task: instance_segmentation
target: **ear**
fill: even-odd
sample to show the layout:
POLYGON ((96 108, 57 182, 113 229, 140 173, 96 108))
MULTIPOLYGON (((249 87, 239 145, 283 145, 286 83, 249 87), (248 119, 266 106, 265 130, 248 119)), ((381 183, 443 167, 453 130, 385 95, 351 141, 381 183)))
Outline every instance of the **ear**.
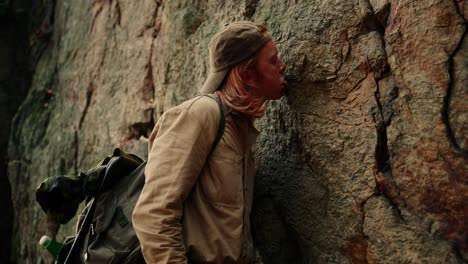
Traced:
POLYGON ((250 83, 254 83, 256 79, 256 74, 255 70, 251 69, 246 69, 246 70, 240 73, 240 77, 241 77, 243 81, 249 84, 250 83))

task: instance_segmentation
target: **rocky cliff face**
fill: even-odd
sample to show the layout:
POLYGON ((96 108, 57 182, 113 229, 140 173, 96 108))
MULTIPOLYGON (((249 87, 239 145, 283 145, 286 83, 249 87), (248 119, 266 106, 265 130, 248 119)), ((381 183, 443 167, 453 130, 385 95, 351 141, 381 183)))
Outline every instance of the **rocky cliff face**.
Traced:
POLYGON ((38 48, 32 48, 29 43, 31 30, 30 24, 33 24, 38 16, 43 15, 44 10, 34 9, 33 11, 28 1, 11 0, 13 1, 0 1, 0 122, 2 125, 0 132, 0 207, 2 210, 0 221, 0 263, 9 263, 11 250, 12 220, 13 213, 10 183, 7 176, 8 159, 8 147, 11 124, 12 119, 18 108, 25 98, 30 85, 31 77, 34 67, 34 63, 38 60, 33 57, 37 54, 38 48))
POLYGON ((144 138, 163 111, 196 94, 208 72, 207 45, 210 37, 225 23, 240 19, 254 20, 267 26, 274 37, 286 64, 290 88, 288 96, 277 102, 271 102, 268 112, 256 125, 263 132, 256 147, 258 170, 253 218, 255 239, 260 263, 459 263, 468 260, 465 220, 467 181, 467 40, 468 1, 442 0, 418 1, 401 0, 305 1, 250 0, 228 1, 157 1, 96 0, 92 1, 56 1, 52 36, 38 62, 29 94, 14 119, 9 146, 9 178, 12 185, 14 212, 13 261, 24 263, 48 261, 48 255, 36 247, 39 237, 45 233, 61 239, 72 232, 72 224, 60 228, 47 220, 34 199, 34 188, 47 176, 76 173, 97 162, 116 145, 144 156, 146 144, 144 138))

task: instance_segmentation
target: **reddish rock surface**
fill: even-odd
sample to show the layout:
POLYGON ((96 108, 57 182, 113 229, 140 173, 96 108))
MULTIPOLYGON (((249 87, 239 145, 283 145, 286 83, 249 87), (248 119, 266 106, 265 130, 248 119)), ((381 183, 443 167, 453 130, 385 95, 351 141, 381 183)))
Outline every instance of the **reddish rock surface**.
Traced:
POLYGON ((47 219, 34 200, 34 188, 47 176, 76 173, 96 163, 116 145, 145 156, 145 137, 157 118, 167 109, 196 94, 208 71, 207 45, 210 37, 225 23, 242 19, 254 20, 268 27, 280 50, 280 55, 288 66, 286 76, 290 84, 289 93, 283 100, 270 103, 268 113, 255 123, 262 132, 255 150, 258 164, 255 192, 255 208, 252 214, 258 263, 462 263, 468 260, 466 237, 467 149, 467 48, 466 33, 467 1, 443 0, 415 1, 404 0, 302 1, 251 0, 239 1, 120 1, 56 1, 53 36, 36 67, 29 95, 15 116, 9 147, 9 177, 12 187, 15 220, 13 248, 15 261, 23 263, 38 263, 50 261, 47 253, 37 248, 37 241, 45 233, 62 239, 73 232, 71 223, 59 229, 47 219))

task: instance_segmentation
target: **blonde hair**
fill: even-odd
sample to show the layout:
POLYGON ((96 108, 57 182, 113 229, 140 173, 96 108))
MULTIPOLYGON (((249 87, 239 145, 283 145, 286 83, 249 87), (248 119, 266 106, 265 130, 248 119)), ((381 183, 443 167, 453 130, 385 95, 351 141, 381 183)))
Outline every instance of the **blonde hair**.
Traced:
MULTIPOLYGON (((242 79, 241 73, 251 69, 256 70, 256 66, 258 51, 256 54, 233 67, 228 73, 220 88, 217 92, 223 99, 227 106, 249 118, 257 118, 262 116, 266 110, 266 105, 264 107, 265 97, 256 95, 259 87, 253 83, 250 83, 242 79)), ((264 35, 268 34, 265 26, 261 25, 257 25, 257 27, 264 35)))

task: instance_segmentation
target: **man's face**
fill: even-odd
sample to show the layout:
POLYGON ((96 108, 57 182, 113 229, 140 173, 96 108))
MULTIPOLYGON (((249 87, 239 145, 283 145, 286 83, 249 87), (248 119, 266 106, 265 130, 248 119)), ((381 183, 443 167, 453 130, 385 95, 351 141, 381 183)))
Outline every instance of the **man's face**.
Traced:
POLYGON ((259 92, 264 96, 266 100, 276 100, 281 98, 285 93, 288 87, 288 83, 286 82, 283 74, 286 68, 286 66, 283 62, 278 56, 278 50, 274 42, 271 40, 260 49, 257 59, 256 76, 256 83, 259 87, 260 91, 259 92))

